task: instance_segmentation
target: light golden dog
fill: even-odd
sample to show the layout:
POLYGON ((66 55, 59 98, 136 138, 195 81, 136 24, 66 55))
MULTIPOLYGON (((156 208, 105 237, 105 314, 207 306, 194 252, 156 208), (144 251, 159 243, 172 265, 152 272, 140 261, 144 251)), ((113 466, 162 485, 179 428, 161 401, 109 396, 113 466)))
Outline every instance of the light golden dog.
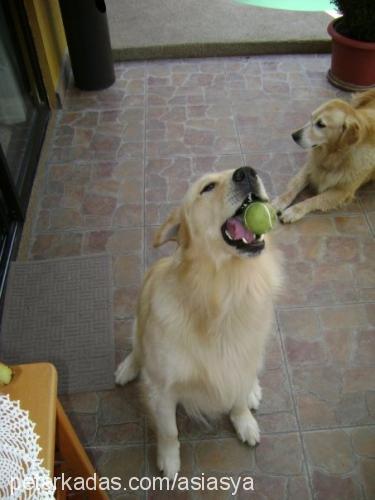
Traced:
POLYGON ((359 187, 368 182, 375 179, 375 89, 354 96, 351 103, 336 99, 332 100, 321 106, 313 112, 311 119, 303 128, 293 133, 292 136, 296 143, 302 147, 310 150, 307 162, 289 184, 286 192, 274 200, 272 204, 279 212, 280 220, 285 223, 295 222, 310 212, 316 210, 326 211, 337 208, 351 201, 359 187), (298 194, 309 185, 316 191, 316 195, 301 202, 289 207, 298 194))
POLYGON ((240 439, 254 446, 259 440, 259 427, 250 410, 258 407, 262 395, 257 376, 262 364, 264 346, 273 321, 273 299, 281 283, 280 255, 272 246, 268 236, 251 234, 243 225, 243 212, 251 199, 267 200, 267 195, 259 177, 251 167, 244 168, 206 175, 191 186, 180 207, 174 210, 155 236, 155 247, 175 239, 179 244, 174 254, 155 263, 146 274, 138 306, 133 351, 119 366, 116 372, 116 383, 123 385, 141 373, 147 402, 156 427, 158 448, 157 455, 158 466, 168 478, 173 478, 180 468, 178 432, 176 424, 176 405, 181 403, 190 415, 203 418, 228 412, 240 439))

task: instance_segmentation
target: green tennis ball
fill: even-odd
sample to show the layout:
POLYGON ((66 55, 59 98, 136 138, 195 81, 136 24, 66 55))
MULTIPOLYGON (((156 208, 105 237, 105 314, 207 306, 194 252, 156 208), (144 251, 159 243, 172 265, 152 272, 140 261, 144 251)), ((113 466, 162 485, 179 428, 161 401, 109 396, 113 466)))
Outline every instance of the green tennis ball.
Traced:
POLYGON ((2 385, 6 385, 10 383, 13 373, 10 367, 0 362, 0 386, 2 385))
POLYGON ((265 203, 259 202, 254 202, 248 205, 244 213, 244 222, 247 229, 258 235, 260 235, 271 231, 275 224, 277 218, 276 213, 272 206, 265 203))

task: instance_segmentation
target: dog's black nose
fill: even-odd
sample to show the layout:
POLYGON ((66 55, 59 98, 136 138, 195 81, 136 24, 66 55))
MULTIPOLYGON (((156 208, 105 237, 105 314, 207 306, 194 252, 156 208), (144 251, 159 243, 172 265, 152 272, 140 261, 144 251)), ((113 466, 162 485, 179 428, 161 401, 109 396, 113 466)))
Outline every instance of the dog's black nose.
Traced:
POLYGON ((232 179, 235 183, 244 183, 244 182, 248 183, 252 182, 256 178, 257 174, 255 170, 251 167, 245 166, 247 167, 241 167, 235 170, 233 174, 232 179))
POLYGON ((299 130, 292 133, 292 137, 295 142, 298 143, 300 139, 302 131, 300 130, 299 130))

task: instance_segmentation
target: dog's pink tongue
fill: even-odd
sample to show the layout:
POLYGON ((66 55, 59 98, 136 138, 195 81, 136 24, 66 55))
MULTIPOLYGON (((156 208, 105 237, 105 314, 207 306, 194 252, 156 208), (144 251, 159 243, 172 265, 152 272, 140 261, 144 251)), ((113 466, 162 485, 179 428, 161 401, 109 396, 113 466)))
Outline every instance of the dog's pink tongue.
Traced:
POLYGON ((253 241, 255 237, 253 233, 247 230, 241 222, 241 221, 234 217, 227 220, 226 225, 226 229, 232 239, 237 240, 245 239, 249 243, 253 241))

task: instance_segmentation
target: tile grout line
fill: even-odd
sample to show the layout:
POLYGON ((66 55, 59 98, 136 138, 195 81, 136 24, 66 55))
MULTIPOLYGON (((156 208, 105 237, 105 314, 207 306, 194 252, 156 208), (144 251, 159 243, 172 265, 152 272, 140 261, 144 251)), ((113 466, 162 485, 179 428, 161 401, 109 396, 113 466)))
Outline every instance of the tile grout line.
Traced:
MULTIPOLYGON (((245 153, 244 153, 238 128, 234 112, 234 107, 233 96, 231 95, 229 99, 230 101, 230 107, 233 119, 233 122, 237 137, 237 139, 239 147, 239 153, 242 158, 243 165, 245 165, 245 153)), ((224 70, 225 80, 227 81, 231 73, 228 69, 225 63, 224 64, 224 70)))
POLYGON ((303 437, 296 400, 292 384, 287 355, 278 315, 278 311, 276 311, 276 321, 278 333, 280 341, 283 359, 287 377, 295 415, 297 424, 297 429, 300 440, 302 452, 304 463, 305 472, 307 479, 310 495, 312 500, 314 497, 314 492, 310 470, 307 459, 307 454, 303 437))
MULTIPOLYGON (((144 113, 143 160, 143 275, 145 274, 147 265, 147 237, 146 214, 146 178, 147 156, 147 131, 148 109, 148 68, 145 64, 144 71, 145 90, 144 113)), ((148 456, 148 433, 147 416, 143 415, 143 445, 144 467, 144 472, 145 476, 149 476, 150 472, 150 466, 148 456)), ((143 491, 141 497, 143 500, 147 500, 148 496, 148 491, 143 491)))
MULTIPOLYGON (((147 154, 147 131, 148 109, 148 66, 144 65, 144 93, 145 97, 144 104, 144 134, 143 141, 144 139, 143 148, 143 275, 145 274, 147 263, 147 247, 146 240, 147 242, 146 225, 146 172, 147 160, 146 162, 147 154)), ((145 477, 149 475, 148 445, 148 433, 147 416, 144 414, 143 419, 144 430, 143 435, 144 470, 145 477)), ((147 491, 142 492, 141 498, 144 500, 148 499, 148 494, 147 491)))
MULTIPOLYGON (((202 435, 195 437, 183 437, 179 436, 179 441, 182 443, 198 443, 203 441, 208 442, 217 441, 238 440, 238 436, 235 434, 231 435, 209 436, 202 435)), ((318 432, 330 432, 333 430, 337 430, 350 431, 351 429, 374 428, 375 424, 368 423, 366 424, 357 424, 325 428, 316 428, 303 430, 302 432, 312 434, 318 432)), ((140 440, 117 445, 95 444, 89 446, 92 448, 102 448, 111 447, 118 449, 140 445, 144 442, 140 440)), ((297 434, 298 430, 294 430, 267 432, 262 432, 262 436, 276 436, 297 434)), ((133 421, 125 422, 112 424, 106 424, 106 426, 127 424, 128 423, 133 423, 133 421)), ((147 444, 153 446, 156 444, 156 439, 147 444)), ((95 414, 81 413, 83 415, 93 415, 95 414)), ((297 475, 301 476, 301 473, 293 475, 297 475)), ((80 413, 79 411, 74 413, 80 413)), ((147 418, 145 416, 141 418, 147 418)))
POLYGON ((144 104, 144 125, 143 129, 144 133, 143 138, 143 201, 142 199, 143 207, 143 274, 145 273, 146 267, 146 204, 146 167, 147 145, 147 136, 146 138, 147 130, 148 109, 147 102, 148 93, 147 78, 147 66, 145 66, 144 71, 144 93, 145 97, 144 104))
MULTIPOLYGON (((342 302, 329 304, 313 304, 309 306, 307 305, 276 305, 275 307, 277 311, 282 311, 308 309, 336 309, 345 307, 350 306, 357 306, 364 305, 373 304, 373 301, 369 299, 370 300, 363 300, 342 302)), ((364 288, 359 288, 359 290, 372 290, 373 287, 362 287, 364 288)))

